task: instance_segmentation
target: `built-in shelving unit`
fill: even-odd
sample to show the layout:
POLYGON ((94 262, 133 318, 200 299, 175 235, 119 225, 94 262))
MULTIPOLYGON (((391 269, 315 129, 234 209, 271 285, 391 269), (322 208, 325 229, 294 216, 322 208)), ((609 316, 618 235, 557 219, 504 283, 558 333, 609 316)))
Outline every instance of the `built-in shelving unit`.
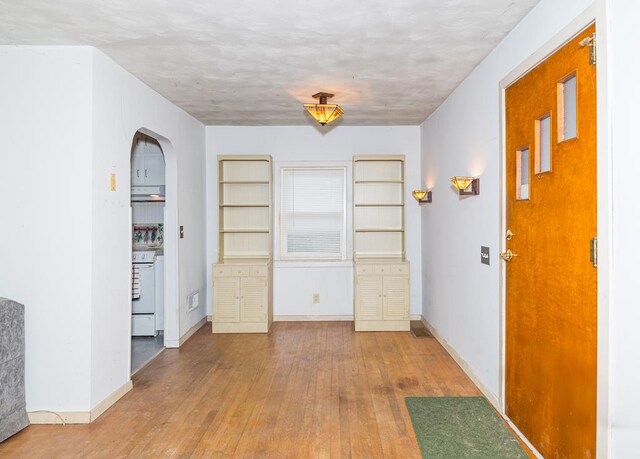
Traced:
POLYGON ((356 331, 402 331, 409 330, 409 265, 405 259, 405 220, 404 211, 405 197, 404 182, 405 172, 404 155, 392 155, 390 156, 355 156, 353 165, 354 187, 354 238, 355 288, 354 306, 356 331))
POLYGON ((213 333, 268 332, 272 321, 272 274, 271 270, 272 252, 272 161, 270 156, 262 155, 218 156, 219 200, 219 262, 213 268, 213 333))
POLYGON ((219 263, 235 259, 271 259, 272 237, 272 165, 270 156, 254 156, 241 155, 237 156, 219 156, 219 263))
POLYGON ((354 178, 354 259, 392 259, 398 261, 403 261, 405 257, 404 228, 404 156, 358 156, 354 158, 353 172, 354 178))

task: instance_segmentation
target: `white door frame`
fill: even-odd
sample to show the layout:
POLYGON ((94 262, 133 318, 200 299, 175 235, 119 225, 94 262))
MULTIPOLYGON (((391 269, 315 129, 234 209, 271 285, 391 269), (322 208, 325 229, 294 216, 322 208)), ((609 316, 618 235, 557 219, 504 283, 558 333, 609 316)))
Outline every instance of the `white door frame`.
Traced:
MULTIPOLYGON (((141 128, 136 131, 153 138, 159 143, 163 153, 165 162, 165 197, 164 220, 164 255, 165 259, 164 270, 164 346, 170 348, 176 348, 180 346, 179 337, 179 273, 178 269, 179 263, 179 254, 178 205, 178 177, 177 156, 172 144, 168 139, 146 128, 141 128)), ((129 240, 132 241, 132 225, 130 219, 129 232, 129 240)), ((131 353, 131 344, 129 339, 129 357, 131 353)), ((131 138, 133 142, 134 133, 131 138)))
MULTIPOLYGON (((596 0, 593 4, 544 45, 526 59, 500 81, 500 174, 501 180, 500 189, 501 217, 500 252, 506 251, 506 241, 504 237, 506 230, 506 142, 505 89, 583 30, 595 22, 597 35, 597 176, 597 222, 599 249, 598 272, 598 292, 597 305, 598 309, 597 392, 597 414, 596 449, 597 457, 605 458, 609 456, 609 399, 609 368, 610 362, 609 333, 610 296, 612 277, 611 265, 612 257, 612 212, 611 133, 608 97, 608 71, 607 58, 608 36, 606 1, 596 0)), ((506 416, 505 383, 506 373, 505 369, 506 361, 505 346, 506 340, 506 270, 503 262, 500 268, 500 379, 500 410, 511 426, 519 433, 517 429, 506 416)))

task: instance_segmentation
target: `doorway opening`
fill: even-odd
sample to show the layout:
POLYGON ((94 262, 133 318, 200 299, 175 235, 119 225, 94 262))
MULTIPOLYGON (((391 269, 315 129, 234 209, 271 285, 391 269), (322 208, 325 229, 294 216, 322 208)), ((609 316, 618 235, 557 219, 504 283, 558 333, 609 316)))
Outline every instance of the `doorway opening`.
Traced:
POLYGON ((129 232, 131 244, 131 297, 130 375, 134 374, 157 356, 167 347, 178 347, 178 321, 177 234, 175 234, 177 209, 176 162, 171 143, 165 138, 145 129, 140 129, 134 134, 131 149, 131 199, 129 232))

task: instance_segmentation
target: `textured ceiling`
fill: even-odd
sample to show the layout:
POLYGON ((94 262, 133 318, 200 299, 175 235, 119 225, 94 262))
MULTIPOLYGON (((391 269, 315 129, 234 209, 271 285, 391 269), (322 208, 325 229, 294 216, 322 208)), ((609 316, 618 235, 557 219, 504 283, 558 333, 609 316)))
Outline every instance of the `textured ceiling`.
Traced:
POLYGON ((336 96, 332 102, 341 104, 345 111, 343 125, 419 125, 452 91, 539 0, 327 0, 323 1, 283 0, 0 0, 0 44, 71 45, 94 45, 161 94, 206 124, 219 125, 297 125, 311 122, 301 103, 314 101, 310 96, 319 91, 334 92, 336 96))

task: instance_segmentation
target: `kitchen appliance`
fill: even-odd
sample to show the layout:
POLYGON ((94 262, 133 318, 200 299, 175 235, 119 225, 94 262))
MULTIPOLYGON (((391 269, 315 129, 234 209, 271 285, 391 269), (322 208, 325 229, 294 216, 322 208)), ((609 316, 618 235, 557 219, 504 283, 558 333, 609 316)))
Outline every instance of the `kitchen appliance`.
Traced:
POLYGON ((165 185, 159 185, 157 186, 131 186, 131 202, 165 202, 165 185))
POLYGON ((156 305, 155 265, 156 251, 134 251, 132 255, 132 336, 154 336, 157 334, 155 317, 156 305))

